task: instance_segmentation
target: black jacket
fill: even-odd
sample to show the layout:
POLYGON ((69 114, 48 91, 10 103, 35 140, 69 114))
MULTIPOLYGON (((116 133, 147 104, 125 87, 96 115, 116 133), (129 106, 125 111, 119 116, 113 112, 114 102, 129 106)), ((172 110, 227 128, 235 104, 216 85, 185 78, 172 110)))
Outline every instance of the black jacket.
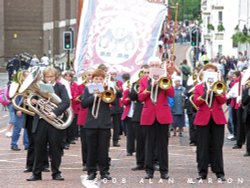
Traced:
MULTIPOLYGON (((111 127, 111 111, 109 105, 111 104, 106 103, 101 100, 99 110, 97 119, 94 118, 92 114, 92 109, 94 101, 94 95, 89 93, 88 87, 86 87, 82 96, 81 97, 81 104, 83 108, 88 108, 88 113, 86 121, 84 128, 93 129, 110 129, 111 127)), ((98 99, 97 97, 96 104, 96 108, 97 106, 99 97, 98 99)))
MULTIPOLYGON (((70 105, 70 100, 66 89, 65 86, 59 83, 56 83, 54 87, 55 94, 61 99, 61 101, 58 105, 57 103, 57 107, 54 111, 53 109, 53 113, 58 116, 64 113, 70 105)), ((32 127, 32 133, 34 133, 36 131, 39 120, 40 115, 35 115, 37 116, 34 116, 32 127)))
POLYGON ((143 106, 143 105, 138 99, 138 94, 134 89, 135 82, 134 84, 133 82, 131 90, 129 94, 129 98, 132 99, 130 100, 135 102, 135 104, 134 113, 132 118, 132 122, 140 122, 141 114, 143 106))

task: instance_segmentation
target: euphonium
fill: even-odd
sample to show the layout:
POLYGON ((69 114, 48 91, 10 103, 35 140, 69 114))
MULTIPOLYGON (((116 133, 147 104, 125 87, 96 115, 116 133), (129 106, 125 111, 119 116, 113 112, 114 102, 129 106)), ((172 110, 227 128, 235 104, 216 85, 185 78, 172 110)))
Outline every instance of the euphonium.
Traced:
POLYGON ((40 80, 40 76, 41 72, 39 68, 40 67, 35 67, 24 81, 20 87, 19 89, 19 93, 22 93, 27 92, 28 89, 30 93, 27 98, 27 103, 30 109, 41 117, 46 121, 56 128, 59 129, 66 129, 71 123, 73 119, 73 113, 71 109, 69 108, 66 110, 67 118, 64 122, 63 117, 63 115, 59 116, 52 120, 47 117, 49 113, 51 113, 56 107, 57 109, 57 104, 61 102, 61 99, 54 93, 50 93, 41 91, 39 86, 38 83, 40 80), (33 106, 31 102, 31 101, 34 98, 38 99, 37 100, 37 104, 33 106))

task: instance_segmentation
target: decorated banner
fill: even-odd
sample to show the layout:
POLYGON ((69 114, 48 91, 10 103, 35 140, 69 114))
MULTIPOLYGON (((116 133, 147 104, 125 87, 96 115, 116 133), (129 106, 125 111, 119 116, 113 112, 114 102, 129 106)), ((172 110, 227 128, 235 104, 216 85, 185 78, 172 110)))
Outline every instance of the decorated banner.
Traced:
POLYGON ((119 73, 127 72, 131 74, 137 71, 141 65, 146 63, 149 58, 154 55, 157 48, 158 40, 161 30, 162 24, 167 13, 167 9, 163 4, 155 3, 154 1, 138 0, 84 0, 79 26, 76 50, 74 66, 77 76, 83 71, 90 67, 96 68, 99 64, 103 63, 108 67, 114 69, 119 73))

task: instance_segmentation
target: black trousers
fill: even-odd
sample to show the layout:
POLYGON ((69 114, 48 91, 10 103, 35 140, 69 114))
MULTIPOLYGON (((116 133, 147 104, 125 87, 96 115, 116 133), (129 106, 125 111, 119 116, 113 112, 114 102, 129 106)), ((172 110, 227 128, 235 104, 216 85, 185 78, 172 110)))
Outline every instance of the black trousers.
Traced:
POLYGON ((47 143, 49 143, 49 148, 51 160, 51 164, 52 176, 55 176, 56 174, 60 174, 59 168, 61 163, 62 153, 62 142, 64 135, 64 130, 61 130, 57 129, 41 118, 38 123, 38 126, 36 131, 33 135, 34 143, 34 149, 35 153, 33 169, 33 174, 36 175, 41 175, 41 173, 43 169, 44 159, 46 155, 47 149, 47 143))
POLYGON ((77 123, 77 117, 75 114, 72 122, 68 128, 66 130, 66 143, 68 144, 75 139, 75 133, 76 135, 75 130, 76 125, 77 127, 76 121, 77 123))
POLYGON ((87 141, 86 134, 86 130, 83 125, 82 127, 81 125, 80 130, 81 146, 82 162, 83 167, 85 164, 86 166, 87 160, 87 149, 88 151, 87 146, 87 141))
POLYGON ((245 143, 245 125, 243 119, 243 111, 242 107, 239 107, 237 110, 237 130, 236 145, 241 146, 245 143))
POLYGON ((214 173, 216 173, 217 177, 223 175, 224 175, 223 153, 222 148, 223 148, 224 136, 224 125, 219 125, 215 124, 215 123, 212 118, 211 118, 207 126, 197 126, 197 156, 198 168, 198 172, 200 176, 207 176, 209 163, 211 163, 211 166, 214 173))
POLYGON ((108 156, 109 149, 109 145, 111 134, 110 129, 86 129, 87 149, 88 147, 87 158, 87 164, 88 174, 95 173, 96 173, 97 169, 97 163, 99 166, 101 176, 102 175, 109 173, 109 160, 108 156))
POLYGON ((163 174, 167 174, 168 172, 168 150, 169 130, 169 125, 165 124, 161 124, 158 122, 156 120, 152 126, 145 126, 146 132, 146 142, 145 151, 146 149, 145 164, 146 172, 152 174, 154 173, 154 158, 155 148, 157 148, 157 154, 159 162, 160 169, 160 173, 163 174))
POLYGON ((248 114, 245 126, 246 126, 246 152, 250 153, 250 114, 248 114))
POLYGON ((121 121, 121 114, 112 114, 113 124, 113 142, 115 142, 119 140, 120 131, 121 121))
POLYGON ((189 128, 189 137, 190 143, 195 143, 195 145, 197 141, 196 140, 198 139, 196 138, 197 136, 196 126, 193 125, 193 121, 194 121, 195 114, 188 114, 189 128))
POLYGON ((234 137, 237 138, 237 133, 238 127, 237 129, 238 125, 238 122, 237 117, 238 119, 237 113, 237 109, 232 108, 232 112, 233 118, 232 116, 234 126, 233 129, 234 137))
MULTIPOLYGON (((34 157, 34 142, 32 130, 33 116, 26 115, 26 124, 25 129, 26 127, 29 142, 29 146, 27 151, 26 162, 26 168, 29 169, 33 169, 34 157)), ((44 157, 44 164, 43 168, 48 168, 49 166, 48 156, 48 152, 46 149, 46 153, 44 157)))
POLYGON ((135 125, 131 122, 131 118, 130 117, 126 117, 126 118, 124 122, 126 125, 126 135, 127 133, 126 138, 127 141, 126 145, 127 149, 127 153, 131 153, 131 155, 134 151, 135 153, 135 125))
POLYGON ((144 167, 145 165, 145 151, 146 135, 146 130, 145 126, 141 126, 139 122, 133 122, 133 124, 135 128, 136 145, 136 162, 137 166, 139 166, 144 167))

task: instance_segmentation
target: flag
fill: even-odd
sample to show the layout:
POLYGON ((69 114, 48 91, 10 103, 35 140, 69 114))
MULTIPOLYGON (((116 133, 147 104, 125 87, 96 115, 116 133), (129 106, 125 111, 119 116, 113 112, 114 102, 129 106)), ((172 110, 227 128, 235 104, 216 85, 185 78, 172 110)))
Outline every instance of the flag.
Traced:
POLYGON ((108 67, 116 70, 118 74, 126 72, 132 74, 138 70, 142 64, 145 64, 150 57, 154 55, 158 45, 158 41, 161 30, 161 27, 167 13, 167 8, 162 4, 151 2, 144 0, 84 0, 78 33, 74 65, 77 76, 83 71, 90 67, 96 68, 100 64, 104 64, 108 67))

